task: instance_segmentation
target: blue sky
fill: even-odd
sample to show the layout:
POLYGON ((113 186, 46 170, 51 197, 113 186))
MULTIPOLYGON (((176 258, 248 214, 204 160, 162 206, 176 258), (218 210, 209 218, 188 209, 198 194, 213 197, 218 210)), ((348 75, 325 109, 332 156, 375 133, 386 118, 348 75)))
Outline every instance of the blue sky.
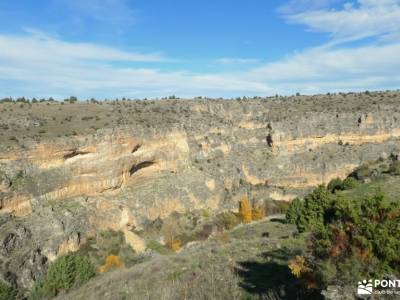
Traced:
POLYGON ((0 96, 52 97, 61 98, 74 94, 82 98, 159 97, 173 94, 184 97, 198 96, 225 97, 303 93, 308 94, 343 91, 398 89, 400 84, 400 0, 358 0, 350 1, 332 0, 230 1, 134 0, 28 0, 22 1, 2 0, 0 4, 0 96))

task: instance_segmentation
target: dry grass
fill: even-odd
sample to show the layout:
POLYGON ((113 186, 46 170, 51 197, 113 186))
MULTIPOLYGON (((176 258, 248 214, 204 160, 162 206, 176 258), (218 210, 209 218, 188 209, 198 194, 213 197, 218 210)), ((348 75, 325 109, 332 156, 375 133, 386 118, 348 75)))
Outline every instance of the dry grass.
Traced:
MULTIPOLYGON (((243 281, 248 281, 247 273, 254 270, 247 270, 244 278, 239 267, 244 262, 260 261, 264 263, 263 253, 277 248, 276 243, 268 242, 278 239, 283 235, 287 236, 293 230, 292 226, 274 222, 262 221, 239 227, 232 232, 224 232, 215 235, 207 241, 185 248, 181 252, 163 256, 157 255, 150 260, 130 267, 111 271, 96 278, 83 287, 64 296, 59 299, 117 300, 122 299, 159 299, 163 300, 188 299, 198 300, 203 299, 258 299, 258 295, 244 288, 243 281), (270 232, 270 239, 263 238, 263 232, 270 232)), ((285 239, 280 242, 282 247, 298 247, 299 243, 292 240, 285 239)), ((263 293, 263 299, 275 299, 276 291, 267 289, 263 293)), ((287 267, 287 273, 291 274, 285 263, 281 268, 287 267)), ((260 284, 257 275, 255 285, 260 284)), ((256 268, 253 272, 259 272, 256 268)), ((261 278, 263 282, 267 279, 261 278)))

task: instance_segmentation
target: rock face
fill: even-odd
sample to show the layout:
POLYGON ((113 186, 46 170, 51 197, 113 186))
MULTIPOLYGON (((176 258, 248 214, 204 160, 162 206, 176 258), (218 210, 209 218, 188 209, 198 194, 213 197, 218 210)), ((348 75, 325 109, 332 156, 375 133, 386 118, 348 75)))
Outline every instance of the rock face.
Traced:
MULTIPOLYGON (((5 149, 0 152, 0 212, 5 219, 0 229, 2 247, 0 256, 5 259, 23 243, 29 243, 29 249, 38 249, 31 253, 17 253, 27 265, 26 270, 33 268, 40 270, 48 261, 65 252, 77 250, 84 239, 100 229, 121 230, 128 241, 133 241, 130 229, 139 228, 148 221, 164 217, 175 211, 182 212, 195 209, 221 210, 234 208, 242 195, 247 194, 253 199, 268 199, 288 201, 316 186, 337 177, 345 177, 356 167, 362 163, 400 152, 400 113, 398 106, 400 95, 394 92, 387 94, 333 96, 284 99, 233 101, 168 101, 116 103, 121 113, 121 125, 113 128, 104 128, 91 135, 82 133, 68 138, 49 138, 39 143, 33 143, 22 149, 5 149)), ((24 276, 17 284, 28 287, 34 276, 24 276)), ((4 274, 14 274, 19 269, 8 265, 4 274)))

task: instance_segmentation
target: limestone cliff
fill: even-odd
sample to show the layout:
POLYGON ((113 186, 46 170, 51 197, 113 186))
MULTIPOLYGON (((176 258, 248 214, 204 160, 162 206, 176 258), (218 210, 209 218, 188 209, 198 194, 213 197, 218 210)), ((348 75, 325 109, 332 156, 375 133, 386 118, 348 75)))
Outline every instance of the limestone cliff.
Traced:
MULTIPOLYGON (((346 176, 357 166, 365 162, 400 152, 400 112, 398 108, 400 94, 394 92, 387 94, 361 94, 284 99, 280 98, 233 101, 218 100, 131 102, 104 105, 119 105, 120 125, 98 129, 95 134, 88 134, 83 130, 72 136, 47 138, 38 143, 33 141, 26 147, 3 149, 0 154, 0 214, 18 217, 18 232, 8 226, 1 227, 3 241, 28 232, 30 236, 44 234, 33 220, 42 215, 56 225, 58 217, 64 225, 48 232, 49 239, 36 243, 41 255, 50 260, 62 253, 76 250, 84 239, 98 229, 107 228, 125 231, 127 240, 133 241, 130 229, 139 228, 148 221, 164 217, 173 212, 205 208, 219 210, 235 208, 239 198, 245 193, 256 200, 271 199, 288 201, 319 184, 326 183, 333 178, 346 176), (72 203, 77 206, 71 211, 82 219, 78 225, 65 226, 71 216, 57 216, 46 208, 58 202, 58 207, 72 203)), ((70 104, 90 108, 90 104, 70 104)), ((29 276, 22 280, 29 281, 29 276)))

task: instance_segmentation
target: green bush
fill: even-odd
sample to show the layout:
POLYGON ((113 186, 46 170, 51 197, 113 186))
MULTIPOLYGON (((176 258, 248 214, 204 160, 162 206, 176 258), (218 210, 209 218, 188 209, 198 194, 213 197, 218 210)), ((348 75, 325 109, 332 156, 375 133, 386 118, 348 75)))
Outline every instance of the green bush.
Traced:
POLYGON ((400 275, 400 260, 398 254, 400 250, 400 202, 389 202, 381 192, 361 198, 353 198, 340 193, 334 194, 326 193, 322 186, 305 197, 303 201, 297 199, 293 201, 287 214, 287 221, 297 225, 299 231, 309 230, 311 234, 309 250, 310 254, 307 264, 313 271, 314 278, 320 288, 324 288, 328 285, 344 285, 353 284, 358 278, 381 278, 400 275))
POLYGON ((323 226, 323 221, 325 210, 329 205, 332 200, 332 195, 327 189, 327 188, 321 185, 312 192, 306 196, 305 196, 303 201, 297 199, 293 201, 289 207, 288 211, 286 215, 287 221, 289 223, 295 224, 300 232, 303 232, 310 229, 315 227, 317 228, 323 226))
POLYGON ((342 190, 344 189, 343 182, 340 178, 337 178, 333 179, 329 182, 327 187, 328 189, 331 193, 336 193, 334 192, 342 190))
POLYGON ((267 200, 264 201, 264 206, 266 213, 267 217, 269 215, 283 214, 287 214, 286 213, 289 207, 290 203, 286 201, 279 201, 267 199, 267 200))
POLYGON ((224 228, 228 230, 230 230, 237 226, 241 223, 241 218, 236 214, 232 212, 224 212, 219 215, 218 214, 217 222, 218 226, 224 228))
POLYGON ((347 190, 353 189, 359 185, 359 181, 355 178, 350 176, 343 180, 343 181, 339 178, 334 179, 330 181, 327 187, 328 190, 332 193, 334 193, 338 191, 347 190))
MULTIPOLYGON (((382 194, 378 193, 376 195, 367 197, 361 200, 342 197, 337 197, 325 211, 324 228, 316 228, 314 232, 315 241, 312 246, 314 254, 318 261, 317 266, 323 265, 328 261, 333 261, 337 266, 339 279, 348 272, 353 277, 364 278, 380 278, 384 276, 400 274, 400 262, 398 254, 400 249, 400 232, 398 226, 400 219, 400 202, 389 202, 382 194), (359 266, 357 270, 354 269, 354 260, 358 262, 359 266)), ((343 283, 349 278, 342 278, 343 283)))
POLYGON ((169 254, 171 253, 170 249, 167 248, 163 245, 157 241, 153 240, 151 240, 147 242, 146 245, 147 248, 156 252, 163 255, 169 254))
POLYGON ((393 161, 390 165, 388 172, 389 174, 398 176, 399 174, 400 176, 400 161, 393 161))
POLYGON ((88 239, 86 243, 82 245, 79 251, 79 254, 88 257, 93 264, 97 267, 102 265, 104 262, 104 258, 110 255, 114 255, 119 257, 124 261, 125 265, 129 266, 133 264, 138 258, 138 257, 134 250, 126 243, 124 235, 121 231, 105 230, 100 230, 95 237, 88 239))
POLYGON ((49 299, 55 296, 61 292, 65 292, 73 288, 80 286, 94 276, 95 276, 95 268, 88 258, 72 253, 60 257, 50 266, 46 276, 41 280, 36 283, 28 299, 34 300, 45 299, 49 299))
POLYGON ((343 182, 343 189, 345 190, 349 190, 355 188, 360 184, 356 179, 352 177, 350 177, 346 178, 343 182))
POLYGON ((371 171, 368 165, 364 164, 357 168, 351 175, 351 177, 353 177, 358 180, 362 180, 361 181, 366 179, 369 178, 371 171))
POLYGON ((287 223, 296 225, 300 223, 301 223, 300 219, 303 215, 302 209, 303 211, 303 205, 302 200, 298 199, 300 198, 295 198, 290 204, 289 208, 286 213, 286 219, 287 223))
POLYGON ((14 288, 0 281, 0 300, 11 300, 16 299, 17 295, 17 290, 14 288))

